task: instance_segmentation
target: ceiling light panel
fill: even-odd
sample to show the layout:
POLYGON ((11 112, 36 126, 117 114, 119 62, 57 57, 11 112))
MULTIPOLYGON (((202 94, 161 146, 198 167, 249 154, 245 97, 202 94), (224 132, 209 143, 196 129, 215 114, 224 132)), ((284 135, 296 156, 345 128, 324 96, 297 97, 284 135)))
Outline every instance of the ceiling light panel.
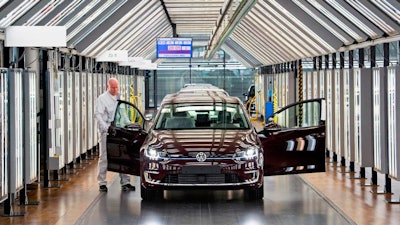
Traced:
POLYGON ((66 7, 62 9, 61 10, 55 17, 49 20, 50 21, 45 24, 47 26, 52 26, 57 25, 64 19, 76 10, 83 2, 83 0, 76 0, 74 1, 73 1, 66 7))
POLYGON ((354 0, 352 1, 348 1, 347 3, 349 4, 355 9, 363 15, 370 21, 375 24, 378 28, 382 30, 387 34, 391 35, 395 35, 399 33, 399 31, 400 27, 388 16, 387 16, 377 8, 371 2, 365 1, 354 0))
POLYGON ((172 23, 176 24, 176 31, 178 35, 182 34, 197 33, 205 33, 211 35, 213 29, 220 13, 220 11, 224 3, 224 0, 183 0, 163 0, 171 19, 172 23))
POLYGON ((357 27, 349 21, 346 17, 326 3, 326 1, 308 0, 307 0, 309 4, 310 4, 316 9, 322 13, 327 18, 330 20, 339 27, 345 32, 358 42, 360 42, 365 41, 369 37, 364 33, 357 27))
MULTIPOLYGON (((74 29, 68 33, 67 37, 67 41, 68 41, 73 37, 84 29, 86 33, 90 33, 92 31, 87 26, 93 21, 98 20, 98 22, 102 22, 101 19, 102 18, 106 18, 105 14, 104 16, 104 11, 108 8, 113 5, 115 1, 108 1, 102 5, 83 21, 74 29)), ((120 5, 124 4, 124 1, 120 1, 120 5)), ((93 30, 96 27, 92 27, 93 30)), ((115 7, 118 8, 118 6, 115 7)))
POLYGON ((245 20, 246 23, 248 21, 252 23, 256 23, 259 30, 263 33, 263 37, 270 42, 275 43, 276 46, 279 46, 280 51, 284 51, 288 54, 295 58, 302 57, 300 56, 308 54, 302 46, 298 45, 297 41, 289 36, 285 31, 281 29, 281 27, 275 24, 275 19, 272 15, 267 13, 261 14, 259 13, 262 8, 255 8, 256 11, 250 13, 248 20, 245 20))
POLYGON ((288 47, 295 46, 303 53, 299 55, 302 57, 312 55, 318 55, 318 50, 310 46, 310 42, 305 40, 305 35, 297 30, 297 28, 293 27, 291 23, 284 18, 275 10, 269 5, 267 5, 263 0, 257 9, 261 12, 268 12, 268 14, 264 13, 269 17, 264 18, 264 22, 269 25, 274 27, 277 33, 276 34, 278 38, 278 44, 281 36, 291 43, 288 46, 282 45, 285 51, 289 51, 288 47))
POLYGON ((232 34, 231 35, 231 39, 238 43, 243 48, 251 54, 258 58, 261 62, 269 62, 273 61, 273 60, 270 54, 266 54, 261 50, 263 49, 258 49, 257 46, 256 46, 251 43, 250 44, 248 39, 246 39, 246 36, 240 35, 238 33, 234 33, 232 34))
POLYGON ((17 6, 10 11, 5 17, 0 20, 0 26, 1 28, 5 28, 13 24, 13 23, 27 12, 39 2, 39 0, 25 0, 17 6))
POLYGON ((354 39, 346 33, 342 31, 339 27, 327 18, 320 12, 310 5, 307 1, 301 0, 293 0, 293 3, 303 10, 320 24, 331 33, 340 40, 346 45, 348 45, 354 42, 354 39))
POLYGON ((145 23, 147 16, 154 15, 157 13, 165 16, 163 12, 161 11, 161 7, 158 1, 152 1, 153 4, 149 4, 145 1, 142 1, 130 10, 114 24, 106 31, 99 37, 83 50, 86 54, 97 55, 101 53, 103 49, 108 49, 112 46, 121 41, 119 40, 126 38, 136 38, 136 36, 126 32, 137 29, 144 28, 150 25, 145 23))
MULTIPOLYGON (((65 0, 53 0, 46 3, 41 10, 35 13, 31 16, 30 17, 27 21, 23 23, 23 26, 33 26, 37 24, 39 22, 46 16, 51 12, 65 0)), ((77 0, 75 0, 76 3, 77 0)))
POLYGON ((100 3, 100 0, 94 0, 87 5, 81 10, 72 17, 71 20, 70 20, 64 24, 67 28, 69 28, 74 24, 88 13, 91 9, 96 7, 96 5, 100 3))
MULTIPOLYGON (((293 13, 286 8, 292 7, 291 2, 271 0, 268 2, 276 9, 275 16, 280 18, 280 19, 284 24, 292 29, 298 37, 303 39, 308 44, 306 45, 311 46, 319 52, 316 54, 322 54, 325 52, 334 52, 335 48, 333 47, 326 41, 322 38, 322 34, 318 34, 312 29, 316 27, 311 26, 317 24, 311 24, 309 25, 302 22, 301 18, 298 18, 292 14, 293 13)), ((340 47, 340 43, 339 46, 336 41, 335 44, 338 47, 340 47)), ((290 8, 294 10, 298 8, 290 8)), ((330 37, 335 38, 330 35, 330 37)), ((334 39, 330 41, 335 41, 334 39)))
POLYGON ((370 2, 373 4, 381 10, 388 16, 390 17, 399 24, 400 24, 400 2, 395 0, 376 0, 370 2))
POLYGON ((4 6, 2 5, 4 5, 10 0, 1 0, 0 3, 0 8, 4 6))
POLYGON ((378 30, 376 26, 363 17, 363 14, 361 14, 353 8, 349 6, 347 2, 334 0, 327 0, 326 2, 336 9, 336 11, 340 13, 346 18, 358 27, 371 38, 374 39, 381 36, 383 33, 378 30))
POLYGON ((232 39, 236 40, 236 38, 243 37, 241 42, 238 43, 243 44, 244 44, 248 47, 245 49, 251 49, 251 52, 257 52, 258 57, 263 56, 265 56, 271 58, 279 58, 279 60, 283 60, 285 57, 289 57, 286 54, 287 53, 279 54, 280 55, 275 54, 277 51, 277 47, 264 36, 261 35, 261 39, 260 36, 259 31, 256 29, 252 29, 252 28, 251 24, 247 23, 241 23, 237 28, 234 35, 232 35, 232 39), (286 55, 286 56, 279 56, 281 55, 286 55), (242 42, 244 41, 245 43, 242 42))

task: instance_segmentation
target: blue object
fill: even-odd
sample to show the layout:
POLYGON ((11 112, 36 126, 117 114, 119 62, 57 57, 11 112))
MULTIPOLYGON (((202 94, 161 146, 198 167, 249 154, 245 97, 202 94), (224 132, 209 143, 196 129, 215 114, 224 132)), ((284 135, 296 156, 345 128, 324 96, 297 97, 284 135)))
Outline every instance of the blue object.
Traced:
POLYGON ((265 117, 266 122, 265 120, 266 123, 268 118, 269 117, 273 115, 273 103, 269 101, 268 100, 265 104, 265 111, 266 109, 265 116, 265 117))

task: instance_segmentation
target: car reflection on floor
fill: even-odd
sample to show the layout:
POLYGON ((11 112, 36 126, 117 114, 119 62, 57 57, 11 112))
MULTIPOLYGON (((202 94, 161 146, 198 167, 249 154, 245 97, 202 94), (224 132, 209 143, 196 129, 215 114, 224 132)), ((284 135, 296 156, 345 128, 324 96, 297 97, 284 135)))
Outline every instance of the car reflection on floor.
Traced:
MULTIPOLYGON (((99 196, 81 217, 76 224, 137 224, 144 225, 183 224, 187 225, 194 224, 249 224, 253 225, 264 224, 319 224, 354 224, 348 217, 334 207, 308 185, 297 175, 265 177, 264 200, 250 201, 243 200, 243 191, 239 190, 214 190, 210 191, 204 190, 164 191, 164 200, 152 202, 141 201, 139 191, 126 193, 119 190, 119 183, 114 180, 107 194, 99 194, 99 196)), ((139 182, 135 178, 136 187, 139 182)))

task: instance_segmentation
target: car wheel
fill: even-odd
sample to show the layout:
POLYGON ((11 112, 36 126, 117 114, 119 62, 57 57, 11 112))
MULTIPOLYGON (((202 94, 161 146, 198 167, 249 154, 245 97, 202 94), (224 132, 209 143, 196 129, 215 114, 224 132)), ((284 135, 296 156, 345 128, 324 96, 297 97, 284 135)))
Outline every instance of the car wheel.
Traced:
POLYGON ((152 188, 146 188, 142 186, 141 187, 141 198, 146 201, 159 201, 163 200, 163 190, 160 190, 152 188))
POLYGON ((264 196, 264 189, 262 184, 260 187, 256 188, 249 188, 244 190, 244 194, 245 200, 259 200, 263 198, 264 196))

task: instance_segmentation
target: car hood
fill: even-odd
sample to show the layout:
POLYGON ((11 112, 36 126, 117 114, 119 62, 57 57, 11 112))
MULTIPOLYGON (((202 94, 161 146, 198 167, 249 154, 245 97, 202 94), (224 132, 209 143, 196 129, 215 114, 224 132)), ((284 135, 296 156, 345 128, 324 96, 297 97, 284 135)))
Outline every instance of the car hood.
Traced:
POLYGON ((150 145, 156 148, 165 150, 170 154, 187 154, 191 152, 208 152, 219 155, 222 154, 232 154, 238 150, 245 149, 252 146, 258 146, 259 144, 256 133, 251 130, 230 130, 208 129, 203 130, 166 130, 158 131, 153 129, 145 147, 150 145))

